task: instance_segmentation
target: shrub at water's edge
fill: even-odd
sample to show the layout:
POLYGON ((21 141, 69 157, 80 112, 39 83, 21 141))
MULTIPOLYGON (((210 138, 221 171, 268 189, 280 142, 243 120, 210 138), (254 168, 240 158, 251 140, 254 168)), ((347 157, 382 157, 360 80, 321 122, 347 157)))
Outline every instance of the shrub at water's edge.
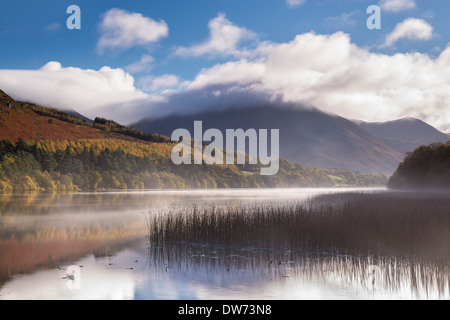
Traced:
POLYGON ((422 146, 407 155, 394 174, 391 178, 388 184, 390 188, 399 189, 429 189, 450 188, 450 142, 445 143, 436 143, 426 146, 422 146))

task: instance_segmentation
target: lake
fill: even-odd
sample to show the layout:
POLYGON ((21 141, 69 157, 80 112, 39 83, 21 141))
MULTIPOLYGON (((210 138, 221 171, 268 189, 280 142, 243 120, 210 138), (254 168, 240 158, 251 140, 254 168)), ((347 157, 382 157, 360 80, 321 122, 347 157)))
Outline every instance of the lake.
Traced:
MULTIPOLYGON (((450 227, 442 217, 450 216, 448 210, 450 202, 446 194, 422 197, 414 193, 398 193, 394 196, 385 189, 275 189, 100 192, 96 193, 0 195, 0 300, 17 299, 238 299, 449 299, 448 251, 445 245, 450 227), (211 239, 212 230, 231 212, 239 219, 238 212, 254 211, 300 205, 305 218, 284 234, 274 226, 261 236, 257 222, 263 219, 261 213, 243 218, 242 224, 250 223, 245 233, 236 234, 225 228, 211 239), (400 203, 406 215, 413 211, 411 218, 399 217, 400 222, 390 216, 377 221, 371 212, 370 223, 387 232, 382 241, 364 231, 360 241, 339 236, 366 227, 358 216, 350 216, 344 220, 326 212, 335 206, 343 207, 343 212, 352 212, 353 208, 347 208, 348 202, 358 202, 357 211, 369 211, 381 204, 392 207, 400 203), (195 210, 204 211, 205 217, 212 211, 221 213, 207 226, 200 220, 206 231, 199 233, 198 224, 186 225, 186 238, 169 217, 189 217, 195 210), (157 242, 149 234, 149 225, 159 224, 162 242, 157 242), (414 221, 423 228, 416 244, 408 240, 417 227, 414 221), (291 241, 289 233, 300 229, 305 224, 305 238, 297 237, 291 241), (309 209, 318 207, 320 218, 308 220, 309 209), (429 207, 436 215, 423 222, 422 213, 429 207), (405 220, 405 229, 397 227, 405 220), (386 198, 369 198, 381 194, 386 198), (434 251, 425 246, 439 247, 434 251), (279 234, 275 239, 271 232, 279 234)), ((265 214, 265 225, 293 217, 282 213, 280 220, 266 220, 274 216, 271 211, 265 214)))

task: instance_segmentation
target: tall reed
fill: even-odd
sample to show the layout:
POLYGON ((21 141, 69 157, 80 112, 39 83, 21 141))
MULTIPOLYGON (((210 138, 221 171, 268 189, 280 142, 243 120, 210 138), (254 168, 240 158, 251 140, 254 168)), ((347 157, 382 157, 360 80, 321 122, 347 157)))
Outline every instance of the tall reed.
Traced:
POLYGON ((298 252, 307 251, 324 251, 359 256, 394 257, 408 259, 429 259, 446 263, 450 257, 450 198, 447 194, 397 193, 365 194, 352 193, 354 194, 320 196, 308 202, 289 205, 264 205, 229 207, 205 206, 188 206, 151 216, 150 225, 150 241, 153 246, 159 246, 169 243, 192 243, 200 245, 221 245, 257 248, 267 250, 287 249, 298 252))

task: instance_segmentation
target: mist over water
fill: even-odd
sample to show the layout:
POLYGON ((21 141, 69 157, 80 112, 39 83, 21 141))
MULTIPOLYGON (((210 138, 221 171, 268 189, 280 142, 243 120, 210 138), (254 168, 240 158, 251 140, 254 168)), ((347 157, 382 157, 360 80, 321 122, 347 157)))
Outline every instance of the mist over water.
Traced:
MULTIPOLYGON (((448 238, 446 217, 450 215, 450 198, 443 194, 421 195, 405 192, 395 193, 382 189, 237 189, 233 190, 211 190, 120 192, 38 195, 10 195, 0 197, 0 299, 212 299, 361 299, 438 299, 449 298, 449 277, 448 262, 450 254, 443 245, 448 238), (154 227, 149 235, 148 223, 153 224, 157 221, 167 231, 178 229, 175 223, 168 229, 165 217, 185 217, 188 224, 183 225, 183 238, 168 238, 168 232, 160 243, 154 243, 154 227), (206 225, 208 237, 202 238, 191 230, 197 225, 188 221, 193 209, 210 217, 214 211, 225 210, 212 224, 206 225), (272 220, 248 214, 258 208, 265 210, 290 210, 296 206, 304 208, 302 220, 289 218, 291 211, 286 211, 281 220, 272 220), (225 232, 221 238, 208 238, 229 212, 241 221, 239 234, 225 232), (66 268, 71 265, 81 266, 82 281, 80 290, 68 290, 66 268), (352 216, 355 207, 373 221, 376 232, 361 237, 354 229, 364 232, 365 217, 352 216), (336 209, 331 215, 308 217, 314 208, 341 208, 349 203, 354 204, 344 209, 344 221, 336 209), (421 227, 417 242, 404 247, 399 239, 409 239, 415 231, 414 219, 421 227), (435 227, 433 218, 422 224, 422 215, 431 215, 438 219, 443 228, 435 227), (400 214, 386 219, 390 209, 400 214), (307 221, 312 225, 301 229, 296 227, 307 221), (386 242, 378 242, 377 232, 386 238, 386 242), (270 232, 262 228, 270 223, 274 224, 270 232), (436 246, 442 240, 442 245, 430 251, 427 246, 436 246), (251 233, 246 226, 249 222, 255 227, 251 233), (303 244, 303 236, 308 237, 308 245, 303 244), (434 238, 430 236, 430 230, 435 230, 434 238), (411 212, 410 221, 404 218, 411 212), (320 230, 331 230, 324 235, 320 230), (293 228, 284 227, 290 223, 293 228)), ((274 217, 273 211, 268 211, 268 217, 274 217)))

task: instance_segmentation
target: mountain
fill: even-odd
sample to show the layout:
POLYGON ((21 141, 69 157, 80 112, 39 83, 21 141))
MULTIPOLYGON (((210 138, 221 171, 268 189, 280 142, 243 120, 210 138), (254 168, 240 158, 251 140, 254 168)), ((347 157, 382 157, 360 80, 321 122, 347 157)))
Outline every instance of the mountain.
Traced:
POLYGON ((58 113, 60 119, 64 119, 65 121, 60 120, 49 112, 53 109, 44 109, 31 104, 18 102, 11 98, 7 94, 0 90, 0 140, 6 139, 16 143, 19 139, 26 141, 32 140, 36 141, 45 140, 62 140, 75 141, 81 139, 105 139, 108 135, 104 132, 89 126, 84 126, 84 121, 79 118, 53 110, 54 115, 58 113))
POLYGON ((38 106, 31 103, 18 102, 13 99, 4 92, 0 90, 0 140, 8 140, 16 144, 19 140, 28 141, 41 141, 45 140, 56 141, 66 140, 69 141, 77 141, 83 139, 116 139, 140 142, 170 142, 169 138, 158 135, 152 135, 127 127, 106 119, 97 118, 93 121, 85 117, 74 111, 60 111, 56 109, 38 106))
POLYGON ((450 136, 440 131, 421 120, 413 118, 404 118, 402 119, 385 122, 357 122, 361 127, 373 135, 379 138, 388 146, 403 153, 414 151, 419 146, 437 142, 446 142, 450 140, 450 136))
POLYGON ((145 119, 131 126, 137 129, 151 133, 158 133, 170 136, 175 129, 182 128, 188 129, 192 134, 194 121, 203 120, 203 129, 216 128, 223 132, 227 129, 280 129, 280 157, 309 167, 348 169, 354 170, 366 173, 377 173, 392 174, 399 164, 403 157, 402 153, 388 146, 384 141, 353 122, 339 116, 327 114, 316 109, 282 108, 270 105, 253 108, 233 109, 215 112, 205 112, 188 115, 172 115, 158 119, 145 119))
POLYGON ((66 110, 62 111, 72 116, 83 120, 89 123, 93 123, 94 122, 93 120, 88 118, 74 110, 66 110))
POLYGON ((316 168, 310 168, 281 159, 278 174, 271 176, 259 175, 261 165, 175 165, 171 159, 171 153, 174 145, 167 136, 146 133, 103 118, 97 118, 92 122, 59 110, 16 101, 0 90, 0 193, 45 191, 49 192, 60 191, 125 189, 152 189, 221 188, 303 187, 362 186, 379 186, 387 184, 387 175, 369 175, 347 170, 323 170, 316 168))

